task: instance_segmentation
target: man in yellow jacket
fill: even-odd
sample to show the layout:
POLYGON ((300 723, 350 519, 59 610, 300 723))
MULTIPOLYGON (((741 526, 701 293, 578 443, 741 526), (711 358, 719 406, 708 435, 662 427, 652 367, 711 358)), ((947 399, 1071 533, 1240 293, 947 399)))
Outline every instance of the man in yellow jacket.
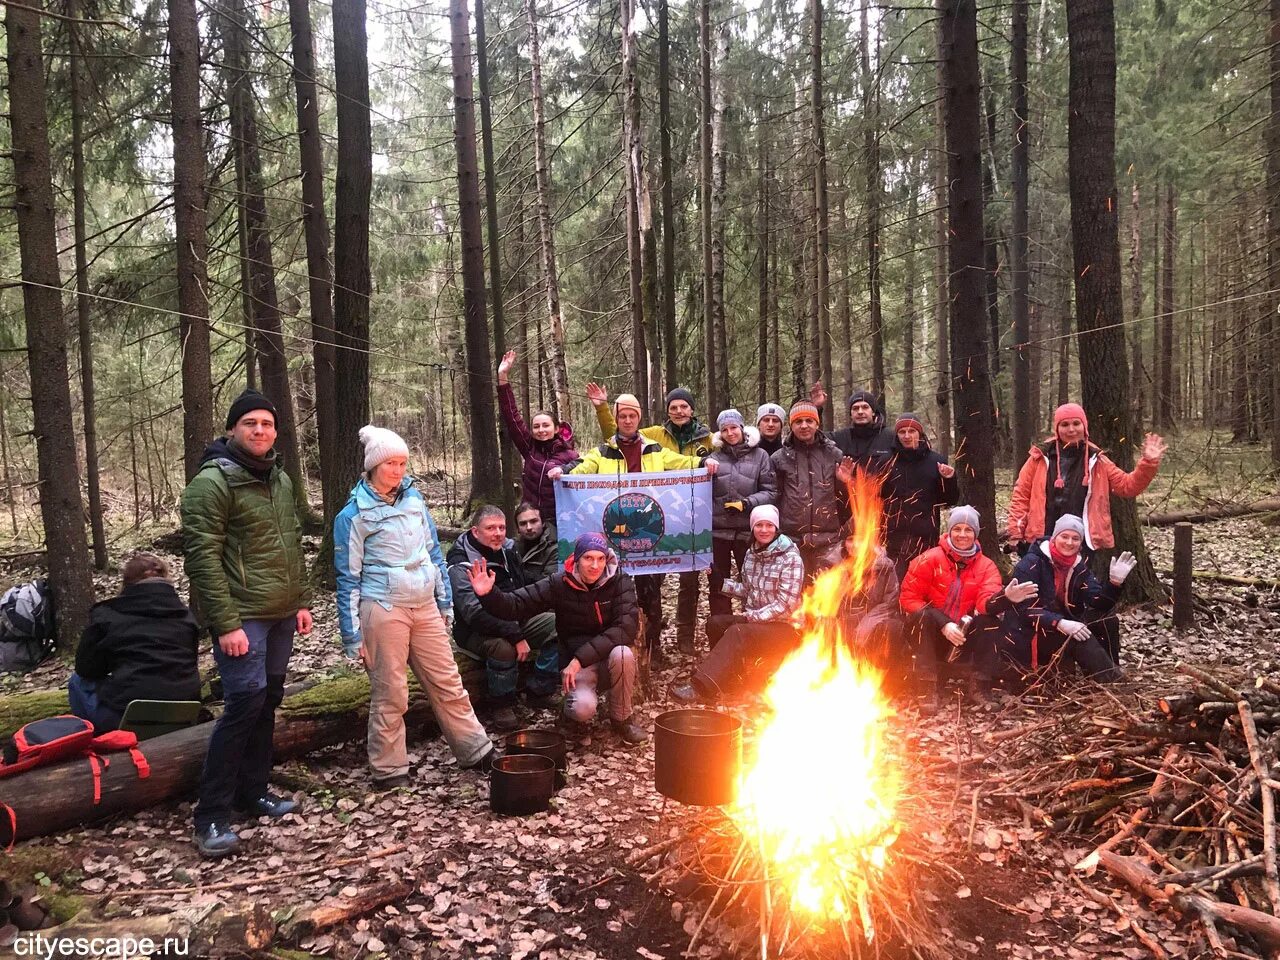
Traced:
MULTIPOLYGON (((553 479, 565 474, 614 474, 694 469, 705 466, 714 474, 717 464, 700 453, 683 453, 663 443, 646 431, 665 428, 639 428, 643 412, 638 400, 631 394, 620 394, 611 413, 607 407, 607 393, 592 383, 588 388, 588 395, 596 405, 602 429, 607 422, 612 429, 604 443, 587 453, 579 463, 567 472, 553 467, 549 474, 553 479), (605 406, 604 415, 599 414, 600 404, 605 406)), ((639 602, 646 615, 646 642, 654 663, 661 664, 666 660, 659 641, 662 627, 661 593, 662 575, 641 575, 634 578, 639 602)), ((698 573, 681 574, 681 590, 678 602, 677 625, 678 631, 685 627, 681 616, 685 599, 685 580, 691 579, 693 586, 688 625, 688 652, 692 652, 693 623, 696 613, 698 573)), ((685 401, 684 421, 692 421, 691 404, 685 401)), ((682 634, 679 638, 682 651, 686 645, 682 634)))
MULTIPOLYGON (((662 423, 640 428, 639 433, 646 438, 656 442, 666 449, 682 455, 704 458, 712 452, 711 430, 694 416, 694 396, 686 388, 676 387, 667 394, 666 403, 668 418, 662 423)), ((696 571, 680 574, 676 614, 677 640, 680 651, 689 655, 696 651, 694 638, 700 577, 696 571)), ((613 437, 618 427, 609 407, 607 388, 590 382, 587 386, 588 398, 593 402, 603 437, 613 437)))

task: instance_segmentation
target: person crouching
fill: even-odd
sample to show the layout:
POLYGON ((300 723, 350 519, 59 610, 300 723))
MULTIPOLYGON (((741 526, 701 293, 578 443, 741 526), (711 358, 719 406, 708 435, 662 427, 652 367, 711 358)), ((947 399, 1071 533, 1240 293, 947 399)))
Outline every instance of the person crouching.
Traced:
POLYGON ((482 556, 469 565, 468 573, 473 592, 487 612, 505 620, 525 620, 543 612, 554 612, 560 652, 562 689, 565 695, 563 713, 567 720, 584 724, 594 721, 600 693, 609 692, 608 712, 612 729, 628 744, 644 743, 649 736, 632 718, 637 669, 633 648, 639 632, 639 611, 633 579, 620 570, 619 560, 602 533, 587 533, 578 537, 564 570, 522 588, 506 592, 494 590, 495 576, 482 556))

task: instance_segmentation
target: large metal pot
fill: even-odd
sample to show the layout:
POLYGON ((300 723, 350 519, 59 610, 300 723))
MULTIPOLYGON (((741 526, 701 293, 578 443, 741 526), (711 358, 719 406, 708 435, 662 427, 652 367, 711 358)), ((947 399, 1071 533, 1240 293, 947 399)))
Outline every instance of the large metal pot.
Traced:
POLYGON ((655 720, 655 787, 664 796, 685 804, 703 806, 723 805, 735 800, 742 757, 742 725, 740 720, 729 714, 703 709, 680 709, 663 713, 655 720))
POLYGON ((556 731, 536 728, 528 728, 511 733, 506 739, 505 745, 507 755, 534 755, 547 757, 554 762, 556 769, 555 781, 557 791, 567 784, 567 742, 564 736, 556 731))
POLYGON ((505 755, 495 761, 490 773, 490 806, 495 813, 507 815, 526 815, 546 810, 554 793, 555 785, 555 763, 549 757, 526 754, 522 755, 505 755))

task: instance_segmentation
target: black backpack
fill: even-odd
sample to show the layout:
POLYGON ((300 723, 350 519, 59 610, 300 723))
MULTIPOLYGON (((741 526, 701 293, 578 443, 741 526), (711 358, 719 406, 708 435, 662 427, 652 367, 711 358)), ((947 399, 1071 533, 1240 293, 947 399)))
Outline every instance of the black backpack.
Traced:
POLYGON ((43 578, 8 589, 0 599, 0 672, 28 672, 53 654, 55 646, 53 606, 47 582, 43 578))

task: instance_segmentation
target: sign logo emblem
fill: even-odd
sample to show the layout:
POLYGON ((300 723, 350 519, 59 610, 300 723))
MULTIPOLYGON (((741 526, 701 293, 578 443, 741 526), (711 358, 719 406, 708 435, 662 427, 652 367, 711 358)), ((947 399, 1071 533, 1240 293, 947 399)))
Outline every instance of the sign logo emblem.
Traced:
POLYGON ((661 507, 655 499, 644 493, 634 492, 621 495, 609 502, 605 507, 602 518, 602 527, 611 544, 621 553, 649 552, 655 548, 665 532, 665 518, 661 507))

